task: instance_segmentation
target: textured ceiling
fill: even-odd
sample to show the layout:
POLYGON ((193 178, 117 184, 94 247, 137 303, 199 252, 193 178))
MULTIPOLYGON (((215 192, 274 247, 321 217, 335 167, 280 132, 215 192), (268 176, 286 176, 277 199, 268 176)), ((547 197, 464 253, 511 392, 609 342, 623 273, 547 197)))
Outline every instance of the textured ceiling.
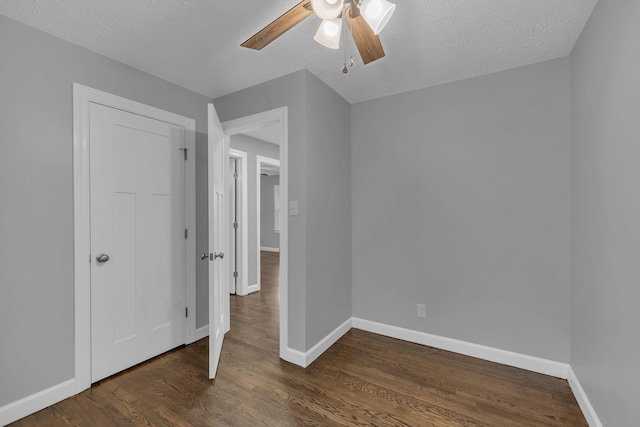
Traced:
POLYGON ((321 20, 313 15, 261 51, 240 48, 241 43, 300 0, 265 1, 259 0, 1 0, 0 14, 31 26, 209 97, 215 98, 302 69, 308 69, 351 103, 358 102, 503 70, 568 55, 598 0, 394 0, 397 6, 395 14, 380 36, 387 57, 364 66, 346 29, 347 53, 354 56, 355 65, 347 75, 341 72, 346 50, 335 51, 316 44, 312 39, 321 20))

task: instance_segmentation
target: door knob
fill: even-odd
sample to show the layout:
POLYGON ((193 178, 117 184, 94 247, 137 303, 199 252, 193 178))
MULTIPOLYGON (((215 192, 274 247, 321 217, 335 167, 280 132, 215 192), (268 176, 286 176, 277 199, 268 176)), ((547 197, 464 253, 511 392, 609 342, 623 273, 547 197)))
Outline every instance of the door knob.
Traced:
POLYGON ((107 262, 110 258, 107 254, 100 254, 96 256, 96 261, 99 263, 103 263, 107 262))
POLYGON ((201 255, 201 259, 204 260, 208 258, 212 261, 213 261, 218 258, 222 259, 224 258, 224 254, 223 252, 217 253, 217 252, 212 254, 202 253, 201 255))

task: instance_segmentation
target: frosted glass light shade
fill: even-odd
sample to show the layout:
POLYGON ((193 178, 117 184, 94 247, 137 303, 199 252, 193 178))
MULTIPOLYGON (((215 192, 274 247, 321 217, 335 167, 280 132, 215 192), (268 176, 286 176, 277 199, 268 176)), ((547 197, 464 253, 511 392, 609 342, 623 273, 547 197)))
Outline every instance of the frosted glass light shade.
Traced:
POLYGON ((337 18, 342 12, 344 5, 344 0, 311 0, 312 7, 315 14, 319 17, 324 20, 331 20, 337 18))
POLYGON ((367 23, 377 36, 387 24, 389 21, 395 10, 396 5, 386 0, 363 0, 360 6, 360 12, 367 23))
POLYGON ((339 18, 329 20, 323 20, 314 38, 315 41, 322 45, 332 49, 338 49, 342 27, 342 20, 339 18))

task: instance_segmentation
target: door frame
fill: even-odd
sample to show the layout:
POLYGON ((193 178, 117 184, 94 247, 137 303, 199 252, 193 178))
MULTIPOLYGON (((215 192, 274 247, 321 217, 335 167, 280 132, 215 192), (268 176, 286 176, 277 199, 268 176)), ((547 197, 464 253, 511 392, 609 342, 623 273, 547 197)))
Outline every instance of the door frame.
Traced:
POLYGON ((76 394, 91 387, 91 308, 90 287, 91 283, 90 264, 90 164, 89 157, 90 103, 96 103, 185 128, 185 146, 189 154, 185 163, 185 216, 188 233, 185 258, 186 304, 189 315, 186 320, 186 328, 185 335, 187 344, 195 341, 195 294, 196 290, 195 275, 196 256, 195 237, 196 233, 195 222, 195 120, 85 86, 73 82, 73 187, 74 209, 74 274, 75 390, 76 394))
POLYGON ((222 125, 228 141, 231 136, 244 133, 267 126, 275 125, 279 126, 281 138, 279 147, 280 167, 280 244, 280 261, 279 286, 280 290, 279 301, 279 326, 280 330, 279 339, 280 358, 290 360, 288 345, 288 209, 282 207, 288 206, 288 107, 282 107, 224 122, 222 125))
POLYGON ((279 160, 259 155, 256 155, 256 240, 256 268, 257 276, 256 285, 249 287, 251 293, 261 289, 261 204, 262 194, 261 177, 261 167, 263 164, 273 166, 280 168, 280 162, 279 160))
MULTIPOLYGON (((236 294, 243 296, 248 294, 248 169, 247 152, 229 148, 229 158, 233 158, 239 161, 240 167, 240 197, 237 203, 240 209, 239 240, 239 250, 240 270, 239 274, 241 280, 237 282, 236 294)), ((233 271, 230 258, 229 266, 230 276, 233 271)), ((229 230, 229 242, 231 239, 231 230, 229 230)))

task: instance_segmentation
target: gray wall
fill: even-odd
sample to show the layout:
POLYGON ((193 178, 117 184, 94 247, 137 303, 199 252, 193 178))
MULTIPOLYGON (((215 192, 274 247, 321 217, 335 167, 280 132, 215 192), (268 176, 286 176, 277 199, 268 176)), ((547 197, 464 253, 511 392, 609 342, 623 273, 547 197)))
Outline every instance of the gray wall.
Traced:
POLYGON ((570 314, 570 119, 570 61, 565 58, 477 78, 353 105, 352 110, 353 315, 360 318, 563 362, 569 362, 570 314), (426 303, 427 319, 416 317, 416 303, 426 303))
POLYGON ((640 311, 637 306, 640 296, 640 197, 640 57, 637 50, 640 37, 640 4, 637 0, 599 1, 571 56, 573 117, 572 174, 572 333, 571 364, 604 426, 640 426, 640 390, 640 311))
POLYGON ((279 146, 245 135, 233 135, 230 139, 230 148, 236 149, 247 153, 247 204, 248 222, 247 226, 248 234, 248 286, 256 284, 258 280, 257 263, 257 230, 256 223, 257 219, 256 192, 256 156, 258 155, 275 159, 279 159, 279 146))
POLYGON ((289 200, 299 200, 299 216, 289 217, 289 347, 305 351, 351 316, 350 265, 350 227, 351 221, 349 201, 351 192, 349 169, 350 162, 349 153, 349 104, 318 79, 306 71, 301 71, 214 100, 221 121, 225 121, 288 105, 289 169, 289 200), (327 173, 335 175, 327 180, 327 173))
POLYGON ((279 232, 275 232, 275 210, 274 187, 279 184, 279 175, 273 175, 271 176, 262 176, 261 179, 261 236, 261 247, 274 248, 279 248, 279 232))
POLYGON ((351 112, 350 105, 315 76, 308 74, 306 90, 307 98, 306 121, 307 155, 306 159, 307 187, 307 284, 306 303, 307 307, 306 350, 312 347, 351 316, 351 173, 351 151, 350 146, 351 112))
MULTIPOLYGON (((0 387, 0 407, 74 377, 73 211, 72 160, 72 83, 75 82, 196 119, 197 156, 206 162, 206 98, 0 16, 0 175, 0 387)), ((199 202, 197 208, 198 235, 205 236, 204 242, 197 240, 198 248, 206 248, 206 189, 199 185, 197 191, 199 202)), ((198 300, 207 302, 201 291, 206 282, 206 268, 198 268, 198 300)), ((197 162, 198 183, 206 183, 206 168, 197 162)))

